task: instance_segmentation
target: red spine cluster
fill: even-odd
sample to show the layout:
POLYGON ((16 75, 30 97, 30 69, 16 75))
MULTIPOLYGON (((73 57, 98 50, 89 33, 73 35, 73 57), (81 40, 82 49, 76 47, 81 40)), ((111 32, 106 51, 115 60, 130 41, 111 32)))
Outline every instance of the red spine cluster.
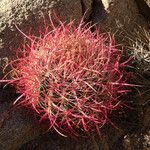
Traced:
POLYGON ((82 23, 77 27, 75 27, 73 22, 68 24, 62 23, 59 27, 54 27, 52 31, 47 31, 41 39, 29 37, 31 44, 25 44, 22 52, 22 56, 12 63, 11 63, 14 74, 14 78, 7 83, 15 84, 17 92, 21 94, 14 103, 17 103, 24 106, 29 106, 38 113, 42 120, 49 119, 49 127, 54 129, 60 133, 69 133, 77 135, 78 131, 91 132, 97 131, 99 134, 99 129, 108 122, 108 114, 119 107, 120 103, 119 97, 127 92, 125 88, 127 84, 124 69, 127 63, 120 63, 120 59, 123 53, 115 47, 114 41, 109 34, 100 34, 98 29, 91 33, 91 25, 82 23))

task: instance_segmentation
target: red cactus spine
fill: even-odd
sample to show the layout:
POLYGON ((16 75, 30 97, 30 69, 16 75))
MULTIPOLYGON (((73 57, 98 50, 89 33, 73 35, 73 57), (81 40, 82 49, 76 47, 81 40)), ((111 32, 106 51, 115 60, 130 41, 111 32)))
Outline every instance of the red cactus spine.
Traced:
POLYGON ((16 86, 17 92, 22 95, 14 102, 24 106, 29 106, 41 116, 41 120, 48 119, 49 121, 49 128, 52 128, 61 133, 69 133, 76 134, 80 131, 90 132, 97 131, 99 134, 99 129, 106 123, 108 122, 108 114, 119 106, 120 101, 119 96, 127 92, 124 88, 127 86, 124 68, 127 63, 120 63, 120 59, 122 55, 122 52, 115 48, 114 41, 109 34, 100 34, 98 28, 95 32, 91 32, 89 24, 84 24, 82 21, 79 26, 75 27, 73 21, 68 24, 62 23, 60 26, 56 27, 51 31, 47 31, 41 39, 37 39, 32 37, 28 37, 31 43, 30 45, 24 45, 24 48, 21 53, 23 56, 11 63, 12 69, 15 77, 7 82, 16 86))

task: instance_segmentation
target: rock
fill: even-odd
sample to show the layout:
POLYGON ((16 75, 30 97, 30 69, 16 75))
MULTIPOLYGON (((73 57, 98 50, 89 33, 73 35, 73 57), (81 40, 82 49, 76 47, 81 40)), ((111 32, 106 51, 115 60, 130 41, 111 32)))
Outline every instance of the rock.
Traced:
POLYGON ((147 21, 150 21, 150 1, 138 0, 136 0, 137 5, 139 9, 139 12, 144 16, 147 21))
POLYGON ((42 130, 38 123, 38 122, 34 114, 29 111, 29 110, 22 108, 17 107, 12 105, 13 102, 18 96, 15 91, 14 87, 10 86, 3 87, 0 83, 0 86, 0 130, 0 150, 18 150, 22 145, 31 140, 32 140, 38 136, 42 133, 42 130))
POLYGON ((93 17, 95 21, 95 17, 100 19, 99 20, 99 22, 97 18, 97 20, 102 30, 107 31, 109 30, 107 29, 115 30, 115 32, 118 30, 125 29, 131 32, 132 32, 137 24, 140 26, 140 25, 144 27, 144 26, 146 27, 148 26, 146 22, 143 17, 139 14, 139 11, 136 2, 133 0, 95 0, 98 2, 103 4, 103 8, 105 12, 103 18, 104 18, 101 22, 101 14, 99 13, 95 16, 93 17))
POLYGON ((149 7, 150 7, 150 0, 144 0, 149 7))
MULTIPOLYGON (((106 9, 105 11, 104 6, 101 0, 94 0, 93 3, 91 20, 93 21, 93 23, 99 24, 99 23, 103 23, 106 18, 106 9)), ((100 24, 100 29, 101 27, 102 29, 102 24, 100 24)))
MULTIPOLYGON (((20 149, 21 150, 115 150, 121 150, 118 143, 117 148, 113 145, 117 144, 115 143, 119 136, 118 133, 119 133, 118 130, 115 136, 115 137, 109 134, 109 138, 102 135, 100 136, 91 136, 84 138, 86 137, 78 137, 76 138, 72 137, 68 137, 64 138, 57 134, 51 134, 49 133, 42 136, 40 136, 32 141, 29 142, 23 145, 20 149), (116 140, 116 135, 118 136, 116 140), (110 138, 113 138, 113 140, 111 139, 110 141, 110 138)), ((112 129, 110 130, 114 132, 114 128, 110 128, 112 129)), ((109 133, 113 133, 112 132, 109 131, 109 133)), ((115 134, 111 134, 113 135, 115 134)), ((115 131, 116 133, 116 130, 115 131)))
POLYGON ((20 150, 100 150, 98 149, 104 150, 108 150, 105 145, 108 147, 108 143, 106 144, 104 143, 107 141, 105 141, 100 138, 83 138, 79 137, 75 139, 73 138, 64 138, 57 135, 46 134, 46 135, 38 137, 38 138, 33 141, 30 142, 22 146, 20 150))
POLYGON ((16 108, 10 109, 10 108, 7 103, 2 103, 4 104, 0 104, 1 105, 0 116, 0 150, 17 150, 24 144, 29 141, 34 139, 35 138, 40 135, 42 130, 40 128, 33 120, 33 116, 32 118, 25 110, 21 109, 14 109, 16 108))

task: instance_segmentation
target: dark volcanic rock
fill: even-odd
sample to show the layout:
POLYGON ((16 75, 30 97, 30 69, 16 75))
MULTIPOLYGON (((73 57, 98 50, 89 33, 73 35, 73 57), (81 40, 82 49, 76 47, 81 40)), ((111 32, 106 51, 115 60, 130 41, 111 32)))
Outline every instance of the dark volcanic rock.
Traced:
POLYGON ((1 109, 0 112, 0 150, 17 150, 22 146, 20 145, 24 144, 29 141, 32 140, 39 135, 40 135, 41 131, 42 131, 38 125, 34 122, 33 117, 26 113, 28 112, 22 109, 14 109, 16 108, 10 109, 10 108, 7 103, 2 103, 4 104, 0 104, 1 109))

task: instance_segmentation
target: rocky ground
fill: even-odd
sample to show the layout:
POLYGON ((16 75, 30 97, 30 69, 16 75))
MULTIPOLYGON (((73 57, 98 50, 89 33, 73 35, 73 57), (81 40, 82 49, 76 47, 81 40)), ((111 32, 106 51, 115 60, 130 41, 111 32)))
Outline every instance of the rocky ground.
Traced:
POLYGON ((102 134, 99 138, 92 135, 88 138, 64 138, 54 132, 43 133, 42 129, 37 122, 36 116, 29 111, 24 109, 15 107, 12 108, 12 103, 17 96, 13 87, 9 86, 3 88, 2 83, 0 86, 0 103, 1 107, 0 112, 0 150, 85 150, 150 150, 150 144, 150 89, 150 56, 149 52, 150 48, 150 35, 149 30, 150 26, 150 0, 54 0, 0 0, 0 78, 2 78, 4 74, 2 69, 8 61, 13 59, 15 56, 15 49, 24 41, 24 37, 19 33, 15 26, 15 24, 25 33, 30 32, 38 36, 37 28, 43 27, 43 22, 41 22, 43 15, 48 19, 48 14, 53 14, 54 11, 63 21, 68 21, 71 19, 75 19, 77 24, 85 13, 85 20, 96 24, 100 27, 102 31, 111 31, 116 37, 117 42, 122 44, 124 49, 132 51, 135 61, 134 61, 132 70, 134 73, 134 77, 131 82, 143 86, 135 89, 129 94, 126 100, 131 104, 129 108, 125 108, 119 114, 115 112, 110 116, 116 127, 109 125, 102 129, 102 134))

